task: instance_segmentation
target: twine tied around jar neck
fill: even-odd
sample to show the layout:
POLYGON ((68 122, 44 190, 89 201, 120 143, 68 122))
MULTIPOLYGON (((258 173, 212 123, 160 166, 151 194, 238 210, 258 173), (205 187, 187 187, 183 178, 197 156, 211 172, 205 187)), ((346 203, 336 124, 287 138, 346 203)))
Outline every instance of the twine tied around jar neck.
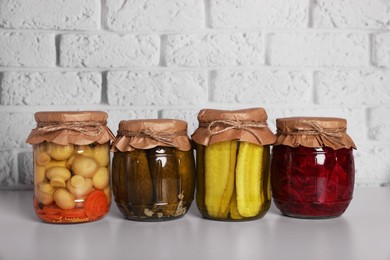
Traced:
POLYGON ((238 130, 243 130, 248 132, 255 136, 257 140, 261 143, 263 143, 261 139, 255 131, 253 131, 254 128, 258 128, 258 129, 266 127, 268 125, 264 122, 243 122, 232 120, 216 120, 209 123, 201 123, 200 122, 199 127, 203 127, 208 129, 212 136, 231 130, 235 129, 238 130), (222 127, 220 130, 215 129, 219 126, 222 127))
POLYGON ((175 137, 180 136, 184 136, 187 134, 186 131, 177 132, 171 133, 161 133, 153 131, 149 129, 145 129, 138 132, 134 132, 126 130, 120 130, 118 131, 118 135, 131 137, 135 137, 150 138, 158 142, 173 146, 174 144, 175 137))
POLYGON ((285 131, 277 130, 277 134, 280 135, 319 135, 328 137, 341 138, 346 131, 346 128, 325 128, 321 127, 318 123, 308 121, 310 122, 300 122, 300 125, 307 125, 307 127, 297 126, 296 125, 292 131, 285 131))
POLYGON ((82 133, 89 136, 98 136, 102 134, 103 132, 102 126, 106 126, 106 122, 82 122, 76 121, 78 122, 39 122, 37 125, 37 130, 44 133, 64 130, 68 130, 77 132, 82 133))

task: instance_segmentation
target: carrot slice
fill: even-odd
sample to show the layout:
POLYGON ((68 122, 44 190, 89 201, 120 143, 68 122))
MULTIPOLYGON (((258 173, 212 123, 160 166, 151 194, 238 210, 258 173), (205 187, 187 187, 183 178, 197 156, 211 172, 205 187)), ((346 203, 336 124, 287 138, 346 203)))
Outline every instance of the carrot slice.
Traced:
POLYGON ((65 218, 86 218, 85 210, 82 208, 73 208, 75 209, 62 210, 61 215, 65 218))
POLYGON ((63 217, 57 214, 46 214, 44 215, 47 220, 48 218, 48 221, 53 222, 60 221, 62 218, 63 217))
POLYGON ((108 212, 108 201, 106 196, 104 192, 99 190, 94 190, 87 195, 85 199, 84 204, 85 213, 89 218, 94 219, 95 219, 104 215, 108 212))
POLYGON ((61 209, 57 206, 53 204, 45 206, 44 207, 42 210, 43 213, 46 214, 52 215, 59 214, 61 211, 61 209))
POLYGON ((61 222, 62 218, 62 216, 58 214, 51 214, 37 213, 38 217, 42 220, 46 222, 52 223, 56 223, 61 222))

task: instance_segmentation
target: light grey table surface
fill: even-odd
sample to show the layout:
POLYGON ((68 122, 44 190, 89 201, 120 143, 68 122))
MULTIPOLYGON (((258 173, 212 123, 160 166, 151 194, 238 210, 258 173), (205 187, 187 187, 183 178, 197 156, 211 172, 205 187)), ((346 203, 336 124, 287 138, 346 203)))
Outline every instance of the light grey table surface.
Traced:
POLYGON ((137 222, 124 219, 116 207, 112 205, 110 212, 104 219, 91 223, 62 225, 54 224, 46 224, 38 220, 32 208, 32 191, 0 191, 0 260, 36 259, 70 260, 105 259, 126 259, 145 260, 154 259, 187 260, 202 259, 225 260, 232 259, 247 260, 272 259, 361 260, 390 260, 390 188, 357 188, 354 194, 354 199, 344 215, 338 218, 321 220, 303 220, 282 216, 273 205, 263 219, 246 222, 221 222, 208 220, 201 217, 194 203, 190 211, 181 219, 164 222, 137 222))

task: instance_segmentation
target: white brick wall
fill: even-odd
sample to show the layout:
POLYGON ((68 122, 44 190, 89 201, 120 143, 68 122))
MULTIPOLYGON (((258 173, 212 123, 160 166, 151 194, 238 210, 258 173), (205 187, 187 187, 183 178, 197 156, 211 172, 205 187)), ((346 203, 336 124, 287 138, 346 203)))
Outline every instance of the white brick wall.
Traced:
POLYGON ((158 65, 160 56, 159 52, 160 46, 160 40, 159 36, 153 35, 129 35, 103 34, 84 35, 86 34, 65 34, 60 37, 59 51, 60 59, 60 66, 65 67, 121 67, 144 66, 153 66, 158 65))
POLYGON ((10 32, 0 32, 0 66, 11 67, 54 67, 56 62, 55 43, 54 34, 48 33, 10 32))
POLYGON ((114 71, 107 74, 107 85, 108 103, 111 105, 135 105, 139 106, 162 105, 192 105, 207 102, 206 77, 206 73, 202 72, 173 71, 165 72, 149 72, 145 71, 137 72, 132 72, 114 71))
POLYGON ((378 66, 379 67, 384 67, 389 68, 390 66, 390 33, 388 32, 386 33, 379 33, 375 35, 374 34, 373 51, 373 58, 374 64, 378 66))
POLYGON ((118 122, 123 119, 148 118, 180 118, 189 122, 189 135, 197 128, 196 115, 201 108, 234 109, 259 106, 267 109, 270 127, 275 131, 275 118, 289 116, 336 116, 348 119, 349 132, 357 144, 356 159, 356 177, 358 185, 382 186, 390 183, 390 119, 390 2, 386 0, 252 0, 242 1, 220 0, 147 0, 129 1, 107 0, 3 0, 0 4, 0 189, 17 189, 32 188, 31 148, 24 140, 35 125, 33 113, 42 110, 103 110, 109 112, 109 127, 116 133, 118 122))
POLYGON ((335 32, 329 33, 325 32, 307 33, 288 32, 284 33, 276 33, 269 36, 269 61, 270 65, 283 67, 284 66, 322 67, 364 67, 369 65, 369 39, 367 34, 359 33, 343 33, 335 32))
POLYGON ((195 0, 168 0, 155 0, 151 1, 147 0, 128 1, 106 0, 107 15, 106 20, 107 29, 115 31, 136 31, 140 32, 147 31, 181 31, 202 29, 204 25, 205 15, 204 9, 205 9, 203 1, 195 0))
POLYGON ((168 35, 165 54, 167 66, 172 67, 202 67, 225 66, 260 65, 264 65, 264 45, 261 33, 235 33, 201 34, 180 34, 168 35))
POLYGON ((226 29, 239 28, 307 28, 308 10, 308 0, 271 0, 273 1, 265 0, 228 1, 226 0, 211 0, 209 1, 211 27, 217 29, 226 28, 226 29))
POLYGON ((390 29, 390 1, 376 0, 365 1, 347 0, 339 1, 341 0, 313 0, 313 23, 315 28, 340 28, 363 29, 390 29))
POLYGON ((357 70, 339 71, 336 70, 330 71, 317 72, 317 100, 319 104, 330 105, 354 105, 358 106, 361 105, 385 105, 390 103, 390 70, 363 70, 355 71, 357 70))
POLYGON ((72 30, 88 30, 99 29, 100 23, 100 15, 101 11, 100 6, 100 0, 52 0, 48 1, 44 0, 2 0, 0 3, 0 26, 4 28, 23 29, 49 29, 72 30))
POLYGON ((312 103, 312 83, 311 74, 307 72, 295 71, 272 71, 268 70, 264 71, 225 71, 221 70, 216 72, 213 84, 211 100, 217 102, 241 103, 262 104, 268 103, 273 104, 288 103, 286 104, 307 103, 312 103), (236 91, 238 86, 241 91, 236 91))
POLYGON ((45 72, 10 72, 8 71, 3 73, 0 83, 1 84, 0 101, 0 105, 65 105, 70 104, 74 105, 83 104, 96 104, 101 102, 101 87, 102 83, 101 74, 97 72, 59 72, 55 71, 45 72))

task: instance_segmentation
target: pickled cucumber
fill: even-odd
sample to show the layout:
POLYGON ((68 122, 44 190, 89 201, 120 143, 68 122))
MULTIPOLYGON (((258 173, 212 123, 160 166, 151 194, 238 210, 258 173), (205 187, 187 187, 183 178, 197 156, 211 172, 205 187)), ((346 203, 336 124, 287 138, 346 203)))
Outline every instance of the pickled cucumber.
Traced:
POLYGON ((205 151, 205 206, 210 217, 217 218, 228 211, 231 196, 233 192, 234 184, 234 176, 236 159, 237 141, 226 141, 222 142, 216 143, 207 147, 205 151))
POLYGON ((242 217, 254 217, 259 213, 261 206, 264 201, 264 197, 262 194, 262 180, 263 152, 264 151, 263 146, 246 142, 242 142, 240 145, 238 154, 236 172, 236 182, 237 204, 238 211, 242 217))

